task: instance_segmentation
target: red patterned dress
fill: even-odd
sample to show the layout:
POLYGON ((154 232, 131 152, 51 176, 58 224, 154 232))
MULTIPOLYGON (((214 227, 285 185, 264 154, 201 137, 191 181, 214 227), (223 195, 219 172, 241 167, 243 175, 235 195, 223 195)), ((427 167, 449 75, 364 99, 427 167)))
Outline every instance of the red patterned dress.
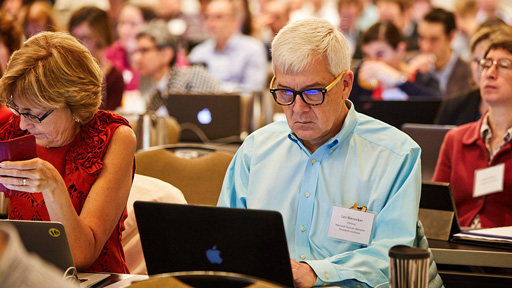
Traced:
MULTIPOLYGON (((91 187, 99 175, 103 167, 102 160, 107 150, 110 140, 118 126, 130 124, 121 116, 101 110, 96 113, 93 119, 81 127, 80 131, 72 142, 64 147, 54 148, 45 148, 37 145, 37 153, 38 157, 49 162, 56 167, 63 178, 68 189, 71 200, 76 212, 79 216, 91 187)), ((124 224, 127 214, 126 208, 102 250, 98 258, 86 271, 121 273, 129 273, 125 260, 122 244, 122 232, 125 228, 124 224)), ((40 221, 50 221, 49 216, 42 193, 11 192, 8 196, 11 201, 9 213, 9 219, 40 221)), ((0 140, 6 140, 28 134, 28 132, 19 128, 19 116, 13 116, 6 125, 0 128, 0 140)))

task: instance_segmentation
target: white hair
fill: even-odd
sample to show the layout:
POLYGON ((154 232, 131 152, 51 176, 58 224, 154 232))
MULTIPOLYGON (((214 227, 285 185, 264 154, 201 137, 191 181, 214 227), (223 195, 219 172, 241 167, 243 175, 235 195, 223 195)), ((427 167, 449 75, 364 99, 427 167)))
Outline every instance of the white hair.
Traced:
POLYGON ((298 20, 290 23, 281 30, 272 41, 272 58, 273 68, 278 68, 283 74, 296 74, 301 72, 315 59, 325 57, 329 65, 329 70, 335 77, 345 71, 350 69, 350 55, 348 43, 341 31, 327 21, 319 18, 307 18, 309 19, 298 20))

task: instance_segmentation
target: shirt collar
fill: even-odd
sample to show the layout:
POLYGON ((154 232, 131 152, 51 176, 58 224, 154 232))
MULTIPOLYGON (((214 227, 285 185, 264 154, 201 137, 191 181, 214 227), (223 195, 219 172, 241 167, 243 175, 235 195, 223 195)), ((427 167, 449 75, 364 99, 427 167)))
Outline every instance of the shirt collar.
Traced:
MULTIPOLYGON (((353 103, 349 100, 346 100, 345 103, 349 109, 349 110, 342 126, 341 130, 334 136, 321 146, 318 150, 323 147, 327 147, 331 152, 335 150, 342 141, 350 135, 353 131, 357 123, 357 118, 353 103)), ((303 144, 302 142, 293 131, 289 131, 288 138, 301 147, 304 151, 310 152, 303 144)))

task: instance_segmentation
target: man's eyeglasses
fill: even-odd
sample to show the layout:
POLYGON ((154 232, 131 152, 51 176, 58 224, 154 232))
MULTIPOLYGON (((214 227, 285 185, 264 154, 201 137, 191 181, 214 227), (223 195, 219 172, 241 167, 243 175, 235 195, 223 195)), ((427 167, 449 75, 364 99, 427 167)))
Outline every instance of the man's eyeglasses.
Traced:
POLYGON ((511 70, 512 68, 512 60, 507 59, 503 58, 502 59, 494 60, 487 58, 483 58, 485 59, 481 59, 479 63, 480 71, 483 71, 489 69, 494 65, 496 65, 496 69, 499 73, 500 71, 505 73, 511 70))
POLYGON ((19 107, 13 102, 12 97, 12 95, 9 101, 6 105, 13 113, 19 116, 23 116, 24 117, 31 122, 36 123, 40 123, 51 114, 54 110, 52 109, 48 111, 43 115, 39 117, 35 115, 29 113, 25 113, 19 112, 19 107))
POLYGON ((275 101, 277 104, 287 106, 292 104, 295 100, 297 95, 299 95, 303 102, 311 106, 319 105, 323 103, 325 98, 325 94, 335 86, 340 80, 345 73, 343 72, 332 82, 325 88, 315 88, 297 91, 289 89, 280 89, 272 88, 275 80, 275 75, 272 79, 270 85, 270 91, 273 96, 275 101))

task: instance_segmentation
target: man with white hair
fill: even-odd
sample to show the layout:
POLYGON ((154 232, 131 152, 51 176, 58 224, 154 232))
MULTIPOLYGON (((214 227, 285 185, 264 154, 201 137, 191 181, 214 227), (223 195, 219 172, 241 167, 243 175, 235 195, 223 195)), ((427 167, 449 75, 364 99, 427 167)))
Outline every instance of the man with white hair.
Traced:
POLYGON ((389 249, 396 245, 412 246, 415 238, 421 185, 420 156, 421 151, 418 145, 402 132, 384 123, 357 112, 348 98, 353 84, 353 74, 350 70, 350 56, 347 41, 338 29, 325 20, 311 18, 290 23, 281 30, 272 42, 272 62, 275 75, 270 88, 276 102, 283 106, 287 121, 275 122, 256 131, 246 138, 227 170, 218 206, 274 210, 279 211, 283 217, 296 287, 331 285, 347 287, 374 287, 389 280, 389 249))

